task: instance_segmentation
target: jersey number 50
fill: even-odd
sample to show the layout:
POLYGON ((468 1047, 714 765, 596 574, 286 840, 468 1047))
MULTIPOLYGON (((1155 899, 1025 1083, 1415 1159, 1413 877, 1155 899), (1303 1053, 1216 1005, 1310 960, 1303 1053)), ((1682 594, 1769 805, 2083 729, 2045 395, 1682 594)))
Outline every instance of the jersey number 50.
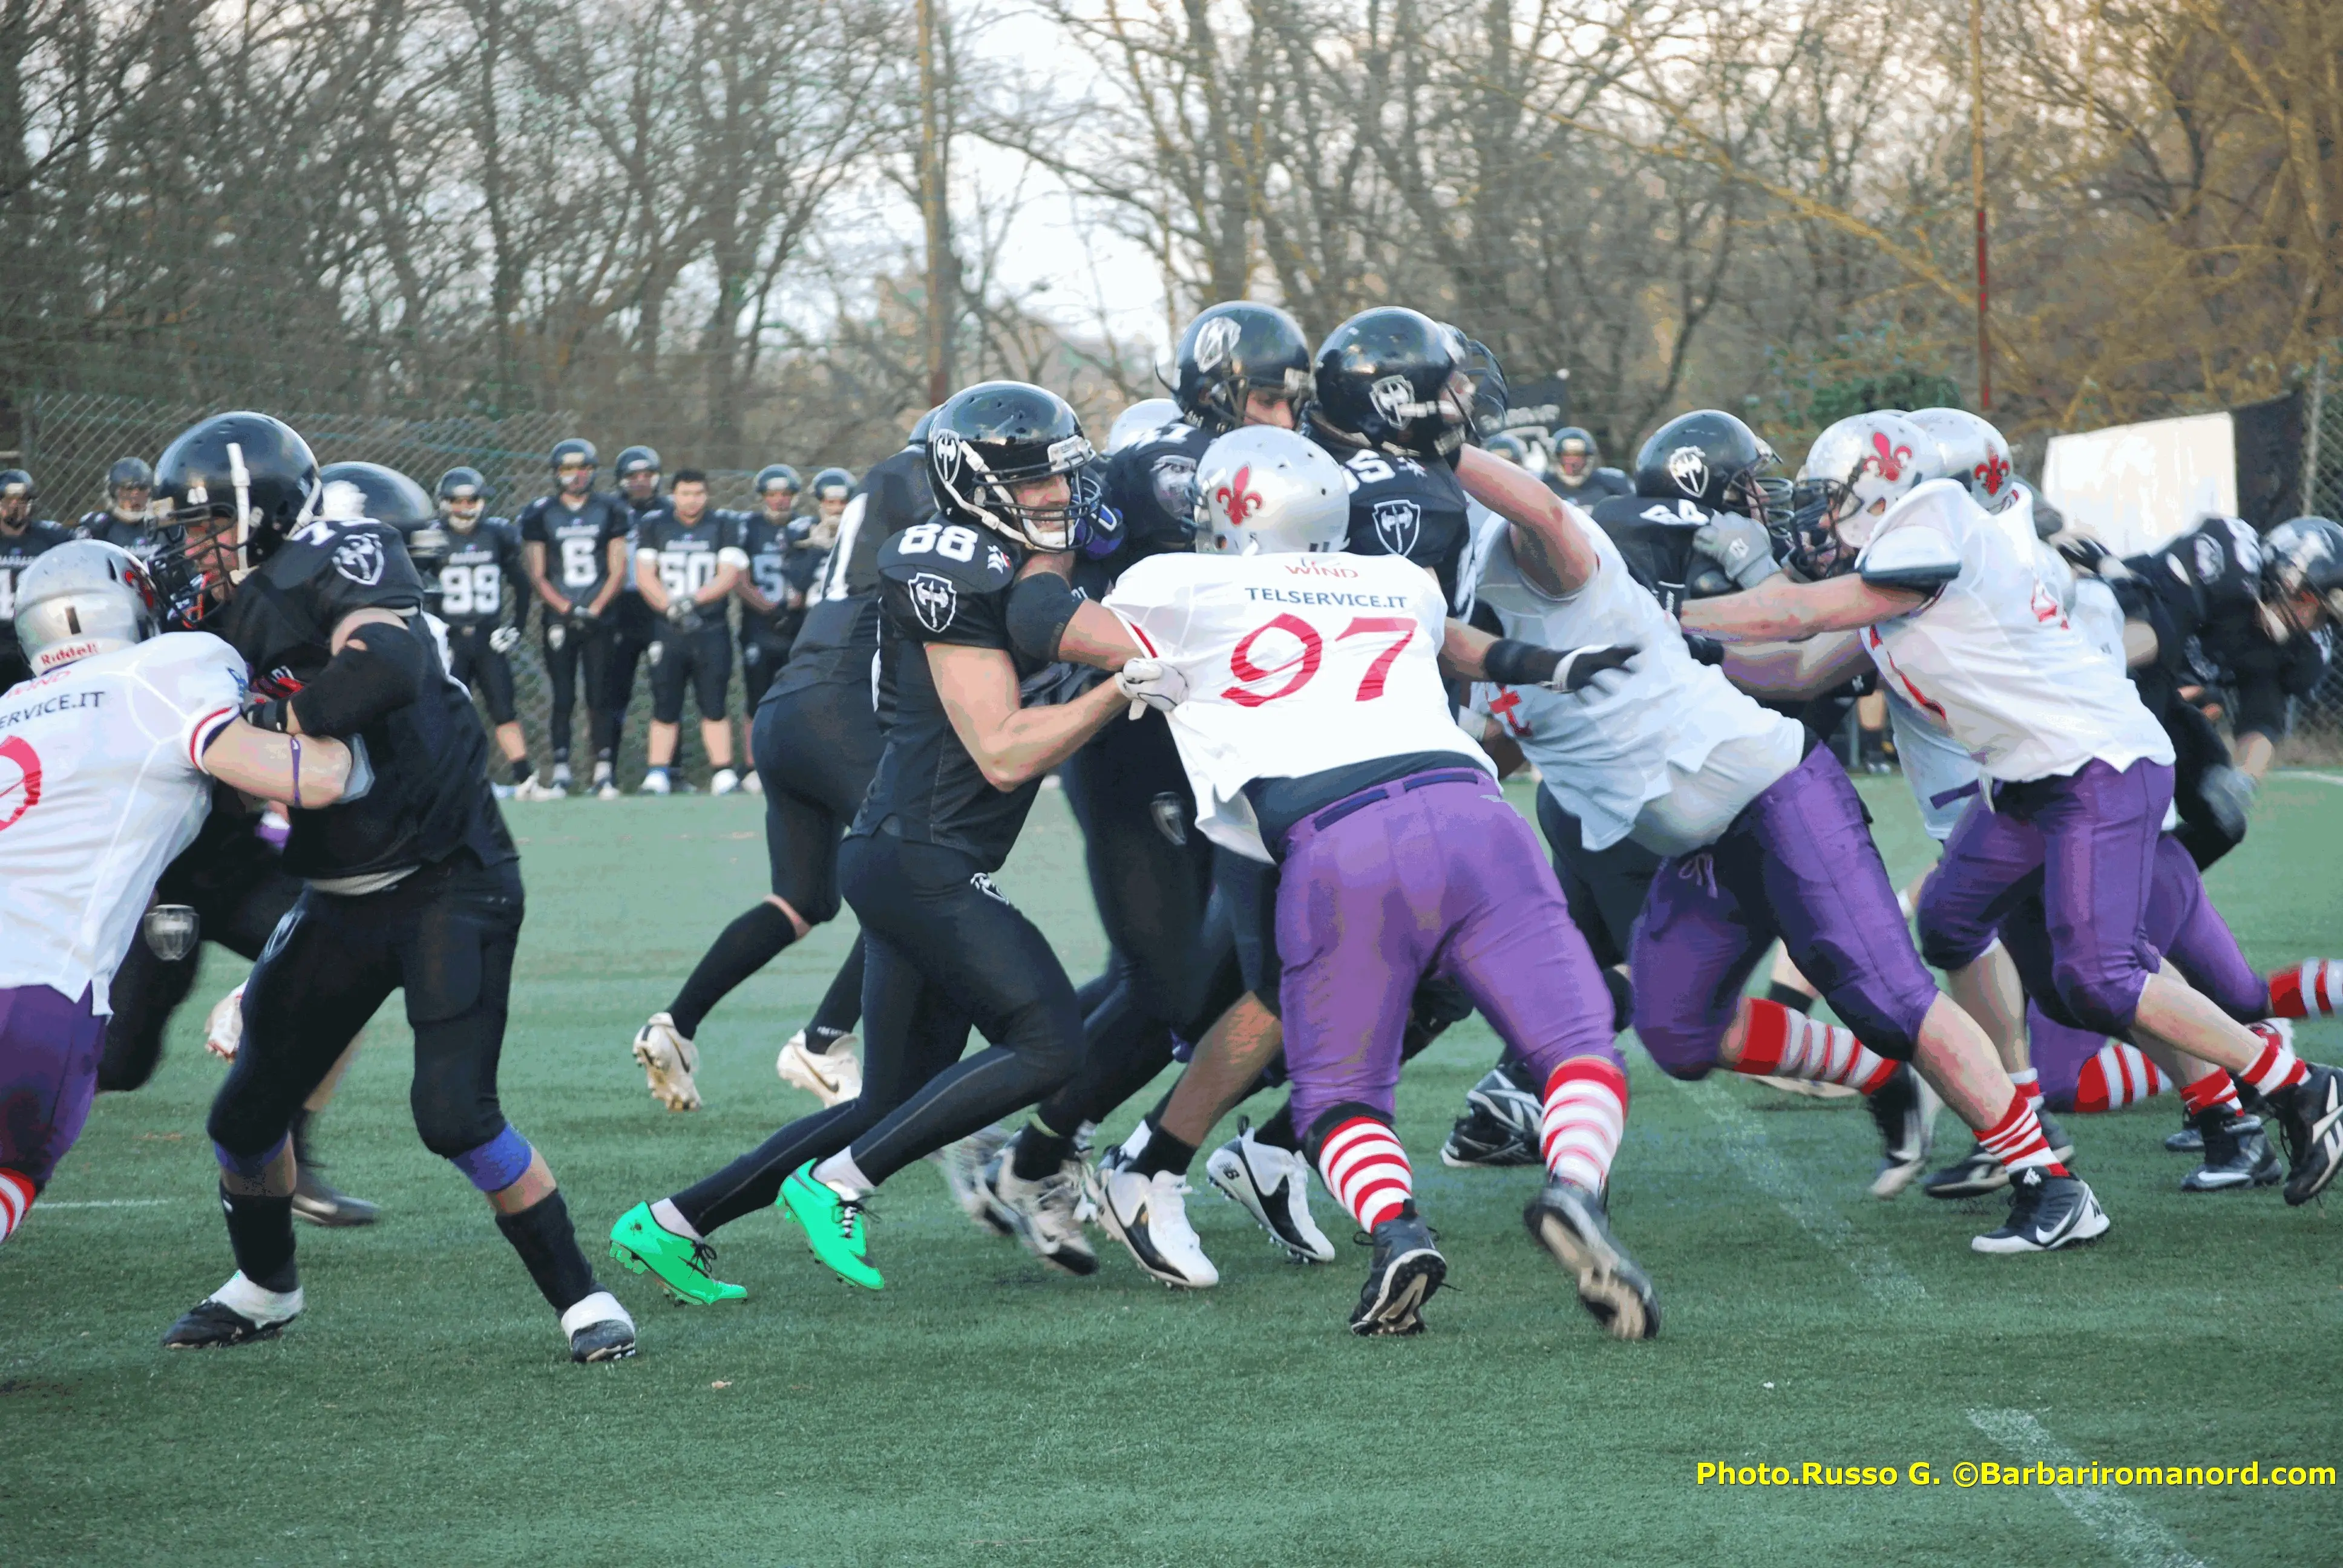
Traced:
MULTIPOLYGON (((1324 655, 1324 638, 1306 621, 1291 614, 1281 614, 1243 636, 1231 654, 1231 672, 1241 684, 1228 687, 1220 694, 1223 699, 1246 708, 1255 708, 1295 694, 1317 676, 1324 655), (1264 668, 1254 658, 1259 639, 1272 632, 1286 634, 1300 645, 1290 658, 1264 668), (1283 678, 1283 683, 1268 691, 1248 689, 1283 678)), ((1363 674, 1353 700, 1362 703, 1382 697, 1389 670, 1417 629, 1418 622, 1410 617, 1357 617, 1334 638, 1337 642, 1357 636, 1397 634, 1393 641, 1377 653, 1363 674)))

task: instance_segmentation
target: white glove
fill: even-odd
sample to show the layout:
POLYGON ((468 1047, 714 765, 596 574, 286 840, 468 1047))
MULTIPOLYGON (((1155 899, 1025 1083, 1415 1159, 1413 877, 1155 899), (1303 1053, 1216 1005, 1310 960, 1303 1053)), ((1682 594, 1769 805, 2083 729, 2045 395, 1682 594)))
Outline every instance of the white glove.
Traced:
POLYGON ((1716 564, 1737 588, 1745 590, 1754 588, 1780 569, 1773 556, 1771 537, 1765 528, 1750 518, 1735 514, 1717 513, 1694 534, 1692 543, 1694 553, 1716 564))
POLYGON ((553 651, 560 651, 566 641, 567 632, 565 623, 559 620, 551 620, 546 626, 546 639, 548 648, 553 651))
POLYGON ((214 1005, 207 1018, 205 1044, 207 1050, 224 1060, 234 1061, 238 1052, 243 1030, 242 1003, 246 982, 240 983, 214 1005))
POLYGON ((1132 702, 1129 717, 1136 720, 1144 707, 1168 712, 1188 698, 1187 678, 1177 668, 1161 659, 1135 658, 1126 662, 1115 677, 1117 689, 1132 702))
POLYGON ((679 597, 670 600, 665 613, 666 618, 679 628, 690 627, 696 620, 699 606, 691 599, 679 597))
POLYGON ((518 628, 508 626, 499 626, 490 632, 488 644, 493 651, 500 655, 509 653, 520 642, 520 633, 518 628))

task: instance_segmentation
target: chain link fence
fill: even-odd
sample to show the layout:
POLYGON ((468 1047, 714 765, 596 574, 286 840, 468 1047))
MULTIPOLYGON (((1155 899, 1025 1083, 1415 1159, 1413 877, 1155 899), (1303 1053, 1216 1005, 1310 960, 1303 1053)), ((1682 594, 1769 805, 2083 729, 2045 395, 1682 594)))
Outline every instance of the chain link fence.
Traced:
MULTIPOLYGON (((461 465, 478 468, 491 486, 490 513, 510 517, 548 488, 548 457, 553 443, 578 431, 578 420, 567 413, 528 413, 502 418, 455 416, 426 419, 292 411, 277 415, 305 436, 320 462, 372 461, 394 467, 430 490, 446 468, 461 465)), ((218 409, 215 405, 100 394, 37 392, 20 399, 21 450, 13 462, 30 470, 42 487, 43 512, 68 524, 104 505, 106 470, 121 457, 139 457, 152 463, 176 434, 218 409)), ((551 766, 546 733, 550 695, 533 615, 530 632, 512 653, 517 713, 541 773, 551 766)), ((641 779, 650 705, 646 661, 639 661, 617 758, 619 781, 629 789, 641 779)), ((688 701, 678 759, 679 776, 704 788, 709 774, 692 703, 688 701)), ((711 493, 719 506, 751 507, 754 470, 709 471, 711 493)), ((573 719, 573 767, 581 784, 591 775, 593 743, 581 693, 573 719)), ((728 707, 736 719, 735 766, 747 768, 746 717, 737 648, 728 707)), ((510 584, 507 593, 526 595, 526 584, 510 584)), ((493 777, 504 783, 507 771, 498 765, 493 777)))
MULTIPOLYGON (((2343 342, 2328 346, 2311 367, 2304 387, 2300 513, 2343 520, 2343 342)), ((2343 763, 2343 659, 2333 660, 2319 689, 2297 703, 2295 729, 2284 753, 2285 760, 2325 764, 2343 763)))

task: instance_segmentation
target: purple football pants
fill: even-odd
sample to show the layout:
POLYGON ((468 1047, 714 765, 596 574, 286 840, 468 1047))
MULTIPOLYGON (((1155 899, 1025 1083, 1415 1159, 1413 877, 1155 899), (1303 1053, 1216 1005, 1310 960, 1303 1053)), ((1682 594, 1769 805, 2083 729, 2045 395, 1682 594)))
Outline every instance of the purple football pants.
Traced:
POLYGON ((1571 922, 1562 891, 1530 828, 1490 780, 1421 783, 1421 775, 1380 788, 1384 798, 1353 809, 1354 796, 1307 819, 1288 835, 1277 899, 1276 934, 1283 971, 1280 991, 1294 1125, 1306 1133, 1334 1106, 1363 1105, 1388 1121, 1394 1112, 1404 1025, 1420 979, 1439 972, 1463 989, 1503 1042, 1535 1069, 1538 1087, 1567 1059, 1596 1055, 1622 1066, 1613 1038, 1610 997, 1584 939, 1571 922))
MULTIPOLYGON (((2192 986, 2240 1022, 2253 1022, 2269 1013, 2267 981, 2246 960, 2230 929, 2207 896, 2196 864, 2177 838, 2164 834, 2157 842, 2144 930, 2147 940, 2192 986)), ((2024 898, 2000 928, 2001 938, 2016 966, 2028 995, 2031 1057, 2046 1099, 2071 1105, 2081 1067, 2099 1052, 2107 1031, 2087 1028, 2074 1016, 2055 987, 2052 945, 2040 897, 2024 898)))
POLYGON ((1865 1045, 1890 1060, 1910 1060, 1923 1020, 1939 993, 1916 951, 1854 787, 1831 751, 1817 745, 1795 769, 1757 795, 1708 849, 1662 860, 1635 927, 1631 953, 1636 1032, 1654 1059, 1674 1077, 1697 1080, 1712 1070, 1754 967, 1778 935, 1795 963, 1865 1045))
POLYGON ((2096 759, 2072 775, 1996 786, 1989 809, 1973 809, 1963 817, 1921 896, 1918 919, 1922 951, 1931 964, 1948 970, 1965 967, 1983 954, 2017 906, 2038 889, 2050 954, 2048 986, 2073 1024, 2110 1035, 2128 1031, 2148 977, 2161 965, 2162 954, 2147 935, 2147 922, 2164 816, 2172 798, 2173 769, 2143 759, 2120 771, 2096 759))
POLYGON ((0 989, 0 1166, 25 1176, 39 1191, 80 1134, 91 1108, 106 1020, 92 1010, 92 990, 75 1000, 45 985, 0 989))

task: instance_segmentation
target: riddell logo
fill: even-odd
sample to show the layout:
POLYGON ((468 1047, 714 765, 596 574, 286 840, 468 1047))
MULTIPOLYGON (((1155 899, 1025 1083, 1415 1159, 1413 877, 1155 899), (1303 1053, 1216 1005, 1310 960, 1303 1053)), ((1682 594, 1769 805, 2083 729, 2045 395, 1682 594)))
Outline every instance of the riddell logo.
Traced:
POLYGON ((97 644, 91 639, 56 646, 44 650, 38 658, 39 668, 45 672, 99 651, 97 644))

